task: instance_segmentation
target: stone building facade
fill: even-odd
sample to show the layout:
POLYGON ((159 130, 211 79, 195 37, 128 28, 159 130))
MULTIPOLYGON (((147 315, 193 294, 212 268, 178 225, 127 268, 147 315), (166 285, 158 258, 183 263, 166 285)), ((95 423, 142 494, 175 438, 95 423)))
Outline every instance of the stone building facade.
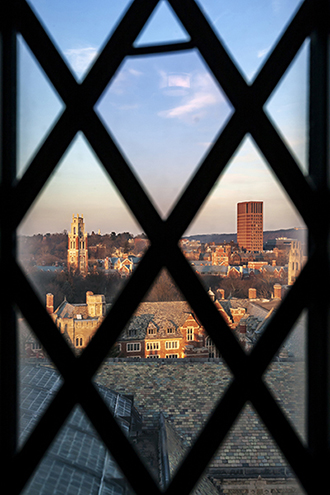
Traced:
POLYGON ((301 270, 303 265, 303 254, 300 241, 292 241, 289 254, 288 271, 288 285, 293 285, 301 270))
POLYGON ((214 250, 212 250, 211 259, 213 267, 215 265, 219 266, 224 265, 222 266, 227 266, 229 265, 229 261, 231 254, 231 246, 229 245, 227 246, 216 246, 214 250))
MULTIPOLYGON (((72 304, 65 299, 54 312, 50 313, 52 318, 63 335, 74 348, 78 352, 85 348, 93 337, 97 329, 105 317, 106 313, 106 305, 104 295, 95 295, 90 290, 86 294, 86 303, 72 304)), ((52 294, 47 294, 47 308, 54 307, 53 297, 52 294)))
MULTIPOLYGON (((165 302, 142 302, 117 340, 111 354, 121 358, 176 359, 188 358, 193 359, 204 359, 220 357, 219 351, 191 308, 186 301, 169 301, 165 302)), ((86 347, 103 321, 110 306, 106 304, 105 296, 88 291, 85 303, 73 304, 65 299, 54 312, 54 296, 48 292, 46 296, 46 309, 53 319, 60 331, 74 349, 78 353, 86 347)), ((227 325, 232 329, 244 349, 248 352, 259 335, 262 323, 267 320, 268 315, 281 299, 279 289, 283 288, 279 285, 276 295, 269 308, 260 310, 258 315, 254 315, 255 310, 247 304, 249 300, 224 299, 218 300, 213 292, 209 289, 208 294, 227 325)), ((250 289, 249 299, 257 301, 256 289, 250 289)))

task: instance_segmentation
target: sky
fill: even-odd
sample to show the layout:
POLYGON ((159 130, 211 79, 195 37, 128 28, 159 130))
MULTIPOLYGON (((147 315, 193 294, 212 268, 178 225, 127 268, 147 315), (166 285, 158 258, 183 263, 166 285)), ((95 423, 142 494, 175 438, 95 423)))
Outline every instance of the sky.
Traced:
MULTIPOLYGON (((194 50, 170 55, 126 58, 96 105, 95 110, 106 127, 110 131, 122 153, 145 188, 162 218, 166 218, 187 183, 225 125, 233 110, 229 101, 198 52, 194 50)), ((83 134, 78 133, 41 193, 21 223, 18 233, 29 235, 36 233, 59 232, 70 228, 72 214, 83 214, 87 231, 116 232, 128 231, 136 235, 143 230, 130 212, 93 152, 83 134)), ((186 233, 191 234, 236 232, 236 203, 245 200, 264 200, 264 231, 303 226, 303 222, 261 155, 250 136, 246 136, 186 233)), ((252 82, 284 28, 302 1, 295 0, 198 0, 200 6, 247 81, 252 82)), ((45 26, 77 80, 82 81, 112 31, 131 2, 127 0, 69 0, 29 0, 30 5, 45 26)), ((21 37, 18 42, 19 68, 19 118, 18 178, 22 176, 32 157, 63 110, 64 106, 21 37)), ((265 109, 302 169, 306 171, 307 90, 308 43, 306 42, 266 105, 265 109)), ((137 45, 190 39, 166 1, 161 0, 148 24, 135 41, 137 45)))

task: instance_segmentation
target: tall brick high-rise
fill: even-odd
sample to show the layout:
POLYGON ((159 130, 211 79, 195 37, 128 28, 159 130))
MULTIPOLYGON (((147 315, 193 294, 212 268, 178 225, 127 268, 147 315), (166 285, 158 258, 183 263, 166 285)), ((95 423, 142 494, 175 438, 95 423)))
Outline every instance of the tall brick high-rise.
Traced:
POLYGON ((67 260, 68 270, 72 269, 79 272, 83 275, 87 274, 88 270, 88 258, 87 237, 87 233, 85 233, 85 227, 83 217, 78 215, 76 216, 73 214, 71 226, 71 231, 68 235, 68 243, 67 260))
POLYGON ((237 242, 240 247, 250 251, 263 251, 263 201, 248 201, 246 202, 237 203, 237 242))

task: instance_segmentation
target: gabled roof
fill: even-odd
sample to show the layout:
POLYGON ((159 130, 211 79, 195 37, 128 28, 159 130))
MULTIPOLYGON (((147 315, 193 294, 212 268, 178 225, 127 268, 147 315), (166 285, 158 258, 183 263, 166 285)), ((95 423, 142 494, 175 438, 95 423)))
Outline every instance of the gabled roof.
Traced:
POLYGON ((142 302, 126 327, 121 336, 123 339, 130 338, 141 339, 145 338, 148 326, 152 324, 160 331, 164 331, 169 328, 179 329, 184 323, 187 317, 187 314, 191 312, 189 304, 184 301, 171 301, 167 302, 142 302), (128 337, 128 330, 136 330, 136 336, 128 337))
POLYGON ((86 304, 72 304, 70 303, 65 299, 54 312, 59 318, 76 318, 78 314, 82 314, 83 318, 87 318, 88 316, 88 305, 86 304))

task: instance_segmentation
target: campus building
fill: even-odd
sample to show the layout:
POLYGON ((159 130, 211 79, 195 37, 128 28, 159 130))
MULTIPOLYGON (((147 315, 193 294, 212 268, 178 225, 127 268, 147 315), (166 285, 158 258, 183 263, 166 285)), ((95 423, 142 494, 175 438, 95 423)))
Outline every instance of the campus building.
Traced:
POLYGON ((246 202, 237 203, 237 242, 240 248, 242 248, 248 251, 263 251, 263 201, 248 201, 246 202))
MULTIPOLYGON (((119 358, 180 359, 204 359, 221 357, 212 340, 199 320, 186 301, 164 301, 162 302, 142 302, 118 338, 111 354, 119 358)), ((50 315, 63 336, 78 355, 88 345, 103 321, 112 304, 106 304, 105 296, 88 291, 86 295, 86 302, 80 303, 71 303, 65 298, 55 310, 53 293, 46 294, 46 310, 50 315)), ((249 299, 243 300, 233 298, 225 301, 223 290, 219 301, 210 288, 208 293, 225 322, 235 333, 243 348, 248 351, 256 340, 273 306, 277 306, 281 296, 281 285, 277 284, 275 293, 274 287, 274 301, 266 308, 250 304, 249 300, 258 298, 256 289, 250 289, 249 299)), ((31 337, 25 339, 25 355, 29 356, 42 355, 42 349, 36 340, 31 337)))
POLYGON ((91 290, 86 293, 86 303, 73 304, 64 299, 54 312, 54 297, 51 293, 46 295, 46 308, 56 324, 60 331, 66 339, 75 349, 78 352, 87 346, 106 315, 106 304, 104 295, 96 295, 91 290))

